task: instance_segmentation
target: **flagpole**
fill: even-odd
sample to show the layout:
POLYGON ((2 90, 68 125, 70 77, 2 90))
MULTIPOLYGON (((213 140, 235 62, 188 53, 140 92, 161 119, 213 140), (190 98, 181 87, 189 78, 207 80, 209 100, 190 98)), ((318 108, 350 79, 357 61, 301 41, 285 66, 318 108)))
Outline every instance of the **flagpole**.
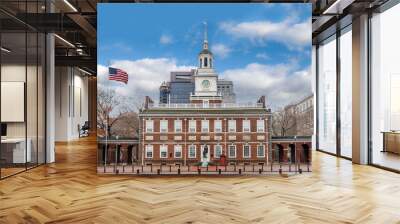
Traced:
MULTIPOLYGON (((109 135, 109 114, 110 112, 108 107, 106 122, 106 131, 107 141, 110 136, 109 135)), ((109 83, 107 82, 106 91, 107 91, 107 95, 110 96, 111 92, 110 94, 110 89, 108 85, 109 83)), ((110 63, 110 60, 107 61, 107 66, 108 72, 109 73, 110 63)), ((109 79, 108 78, 109 74, 108 73, 107 77, 107 81, 109 79)))
MULTIPOLYGON (((109 113, 108 108, 103 108, 107 110, 106 112, 105 123, 105 150, 104 167, 104 171, 106 172, 107 163, 108 157, 108 146, 109 134, 108 130, 109 118, 109 113)), ((106 97, 109 93, 108 91, 108 87, 107 84, 104 90, 106 95, 106 97)), ((108 60, 107 63, 107 69, 109 69, 110 62, 108 60)), ((107 75, 107 81, 108 79, 108 74, 107 75)), ((108 73, 110 72, 106 72, 108 73)))

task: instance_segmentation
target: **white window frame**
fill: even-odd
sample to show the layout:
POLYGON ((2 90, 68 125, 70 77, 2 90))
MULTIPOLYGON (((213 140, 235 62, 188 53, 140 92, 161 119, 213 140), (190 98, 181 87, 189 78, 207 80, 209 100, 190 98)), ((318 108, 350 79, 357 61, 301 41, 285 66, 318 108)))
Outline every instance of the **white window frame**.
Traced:
POLYGON ((251 124, 250 120, 243 120, 242 122, 243 126, 242 127, 242 131, 245 133, 250 133, 251 131, 251 124))
POLYGON ((145 148, 145 158, 153 158, 154 154, 153 147, 153 145, 146 145, 145 148), (151 157, 148 156, 148 153, 151 152, 151 157))
POLYGON ((148 133, 153 133, 154 131, 154 121, 152 120, 145 120, 145 127, 146 125, 145 132, 148 133))
POLYGON ((203 100, 203 108, 209 108, 209 100, 203 100))
POLYGON ((208 133, 209 131, 209 120, 201 120, 201 132, 204 133, 208 133), (207 131, 205 131, 205 126, 208 126, 206 127, 207 131), (205 125, 206 124, 208 125, 205 125))
POLYGON ((174 129, 175 133, 181 133, 182 131, 182 120, 174 120, 174 129))
POLYGON ((160 145, 160 151, 159 149, 160 153, 160 159, 167 159, 168 157, 168 146, 166 145, 160 145), (163 158, 162 154, 164 151, 166 156, 164 157, 163 158))
POLYGON ((221 133, 222 131, 222 120, 214 120, 214 132, 217 133, 221 133))
POLYGON ((168 120, 160 120, 160 133, 168 133, 168 120), (163 126, 167 126, 165 128, 167 129, 163 130, 163 126))
POLYGON ((196 120, 189 120, 189 128, 188 132, 191 133, 195 133, 196 131, 196 120))
POLYGON ((232 132, 230 133, 236 132, 236 120, 228 120, 228 132, 232 132))
POLYGON ((214 157, 218 159, 219 159, 222 154, 223 148, 222 150, 222 145, 218 145, 220 144, 214 146, 214 157), (217 146, 220 150, 220 154, 218 156, 217 150, 217 146))
POLYGON ((243 147, 243 158, 251 158, 251 146, 248 144, 244 144, 243 147), (249 146, 247 147, 249 147, 248 151, 249 149, 249 153, 248 156, 245 156, 245 147, 249 146))
POLYGON ((174 158, 182 158, 182 145, 175 145, 174 148, 174 158), (175 154, 179 151, 180 155, 179 157, 175 154))
POLYGON ((264 120, 260 119, 261 120, 257 120, 257 131, 258 133, 262 133, 265 132, 265 124, 264 120))
POLYGON ((197 152, 196 154, 197 149, 196 151, 196 145, 189 145, 188 150, 188 158, 194 159, 195 157, 196 159, 197 154, 196 156, 197 152), (192 148, 193 146, 194 152, 194 157, 192 157, 190 152, 192 148))
POLYGON ((237 153, 237 149, 236 145, 229 145, 228 148, 228 157, 231 158, 236 158, 237 153), (231 147, 234 147, 234 156, 231 155, 231 147))
POLYGON ((265 145, 257 145, 257 157, 260 158, 265 158, 265 145), (260 155, 259 152, 259 147, 262 147, 263 149, 262 153, 263 151, 263 155, 260 155))

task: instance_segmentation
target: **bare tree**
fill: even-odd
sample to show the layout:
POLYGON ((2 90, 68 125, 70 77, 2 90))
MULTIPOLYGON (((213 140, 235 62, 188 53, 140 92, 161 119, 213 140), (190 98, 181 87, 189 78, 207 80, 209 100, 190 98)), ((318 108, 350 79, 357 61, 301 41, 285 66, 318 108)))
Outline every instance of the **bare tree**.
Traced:
POLYGON ((139 123, 138 114, 135 112, 127 112, 120 114, 120 115, 116 121, 115 121, 110 129, 110 132, 112 136, 130 137, 137 137, 139 133, 139 123))
POLYGON ((313 107, 310 107, 308 110, 300 113, 297 113, 296 117, 297 135, 301 135, 310 136, 313 134, 313 128, 314 124, 313 115, 313 107))
POLYGON ((135 134, 138 133, 139 128, 138 121, 138 115, 134 111, 133 107, 136 106, 131 100, 130 98, 117 95, 115 91, 111 89, 107 89, 99 88, 98 90, 97 109, 97 123, 99 131, 99 136, 117 136, 134 137, 135 134))
POLYGON ((116 108, 120 103, 113 90, 98 88, 97 107, 97 123, 100 135, 104 135, 105 136, 109 135, 110 121, 110 115, 114 108, 116 108))
POLYGON ((296 116, 295 111, 293 107, 288 106, 283 109, 277 111, 273 113, 272 118, 272 125, 273 135, 278 136, 295 135, 296 120, 296 116))

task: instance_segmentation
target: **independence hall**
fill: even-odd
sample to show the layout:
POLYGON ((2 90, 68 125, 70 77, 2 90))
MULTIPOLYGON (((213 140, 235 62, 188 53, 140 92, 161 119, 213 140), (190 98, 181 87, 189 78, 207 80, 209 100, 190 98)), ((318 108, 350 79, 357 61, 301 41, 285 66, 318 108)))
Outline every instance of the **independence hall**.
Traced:
MULTIPOLYGON (((191 92, 187 94, 187 103, 171 101, 170 96, 164 93, 179 92, 164 82, 160 90, 160 99, 163 92, 166 102, 155 103, 151 98, 146 97, 144 104, 139 113, 140 124, 139 151, 138 159, 143 165, 152 164, 172 164, 191 165, 195 164, 205 166, 212 164, 222 165, 231 164, 268 164, 271 147, 271 135, 270 131, 271 119, 271 112, 266 106, 265 96, 255 99, 253 104, 240 104, 232 102, 232 98, 226 101, 223 93, 219 83, 226 83, 226 80, 219 80, 213 68, 213 55, 208 46, 207 35, 205 35, 202 49, 198 56, 199 67, 191 71, 185 78, 186 85, 193 85, 192 89, 187 87, 191 92)), ((180 88, 177 84, 174 88, 180 88)), ((234 86, 225 86, 229 88, 234 86)))

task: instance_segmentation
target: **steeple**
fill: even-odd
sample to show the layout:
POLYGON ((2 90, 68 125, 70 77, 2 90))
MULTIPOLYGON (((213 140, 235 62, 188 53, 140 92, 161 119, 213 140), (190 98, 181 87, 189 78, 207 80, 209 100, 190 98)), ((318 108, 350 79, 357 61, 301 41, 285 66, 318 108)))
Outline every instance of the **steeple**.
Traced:
POLYGON ((213 56, 210 50, 209 49, 208 43, 207 28, 207 22, 203 22, 204 26, 204 33, 203 48, 199 54, 199 68, 202 68, 209 69, 213 68, 213 56))
POLYGON ((195 85, 194 94, 191 94, 190 99, 191 103, 197 103, 202 102, 207 104, 211 102, 214 103, 218 103, 222 102, 222 96, 218 92, 218 74, 214 71, 213 66, 213 53, 209 50, 207 32, 207 23, 203 21, 204 27, 204 36, 203 45, 201 50, 198 56, 199 65, 195 72, 194 77, 194 81, 195 85))
POLYGON ((207 50, 208 49, 208 45, 207 30, 207 22, 204 22, 204 38, 203 45, 203 49, 207 50))

